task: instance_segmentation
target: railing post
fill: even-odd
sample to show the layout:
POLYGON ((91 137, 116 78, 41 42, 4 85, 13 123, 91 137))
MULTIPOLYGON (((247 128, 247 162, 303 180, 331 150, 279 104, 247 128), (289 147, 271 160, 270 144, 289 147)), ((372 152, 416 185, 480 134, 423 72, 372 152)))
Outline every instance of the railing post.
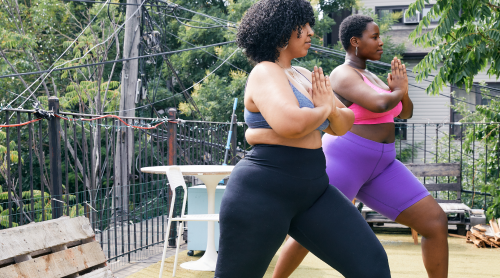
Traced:
POLYGON ((60 126, 60 118, 54 116, 59 113, 59 98, 52 96, 48 98, 49 108, 55 115, 49 119, 49 143, 50 165, 50 186, 51 196, 52 218, 55 219, 62 216, 62 181, 61 158, 61 149, 60 126))
MULTIPOLYGON (((177 123, 170 122, 167 124, 168 130, 168 165, 177 165, 177 123)), ((165 239, 166 241, 168 240, 168 247, 175 247, 176 245, 175 237, 176 233, 176 225, 172 225, 170 230, 168 239, 165 239)), ((176 108, 168 108, 168 117, 169 121, 176 121, 176 108)), ((171 199, 172 193, 170 187, 168 187, 168 205, 176 201, 171 199)), ((172 219, 173 215, 170 215, 168 217, 172 219)))
POLYGON ((236 114, 234 114, 231 123, 233 126, 232 127, 232 139, 231 137, 232 152, 231 165, 236 165, 237 161, 236 162, 237 154, 237 118, 236 114))

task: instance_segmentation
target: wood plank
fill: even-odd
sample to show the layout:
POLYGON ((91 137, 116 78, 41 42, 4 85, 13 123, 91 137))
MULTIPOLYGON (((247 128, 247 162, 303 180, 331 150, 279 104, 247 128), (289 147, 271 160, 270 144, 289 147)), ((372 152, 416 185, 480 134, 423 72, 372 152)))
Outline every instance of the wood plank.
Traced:
POLYGON ((461 187, 460 184, 456 183, 451 183, 449 184, 424 184, 428 191, 461 191, 461 187))
POLYGON ((95 241, 87 244, 77 246, 72 248, 40 257, 27 261, 5 267, 0 269, 0 278, 17 278, 21 277, 40 278, 58 278, 67 276, 72 274, 77 273, 94 266, 105 263, 106 259, 99 243, 95 241))
POLYGON ((460 165, 457 163, 428 163, 424 164, 404 164, 416 177, 420 177, 449 176, 460 176, 460 165))
POLYGON ((78 277, 81 278, 112 278, 114 277, 110 269, 106 266, 106 267, 98 269, 84 275, 78 277))
POLYGON ((95 235, 87 218, 82 216, 77 218, 62 217, 57 219, 36 223, 25 225, 3 230, 0 230, 0 261, 35 252, 41 250, 69 243, 75 241, 94 237, 95 235))
POLYGON ((500 233, 500 228, 497 223, 494 219, 491 219, 489 222, 491 227, 492 227, 494 234, 500 233))

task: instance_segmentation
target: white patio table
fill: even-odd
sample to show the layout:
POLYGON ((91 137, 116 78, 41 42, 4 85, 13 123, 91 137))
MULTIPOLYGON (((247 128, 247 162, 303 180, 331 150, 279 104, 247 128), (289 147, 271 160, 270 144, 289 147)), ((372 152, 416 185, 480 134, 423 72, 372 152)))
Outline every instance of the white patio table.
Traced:
MULTIPOLYGON (((234 167, 235 166, 209 165, 180 165, 180 169, 183 175, 188 176, 195 176, 203 182, 204 182, 207 190, 208 206, 208 214, 215 214, 215 193, 218 182, 230 174, 234 167)), ((208 222, 207 237, 207 245, 205 253, 199 260, 195 261, 186 262, 180 265, 182 268, 186 269, 202 271, 215 271, 217 258, 217 253, 215 249, 214 228, 214 222, 210 221, 208 222)), ((144 167, 140 170, 145 173, 166 175, 166 171, 169 166, 157 166, 153 167, 144 167)))

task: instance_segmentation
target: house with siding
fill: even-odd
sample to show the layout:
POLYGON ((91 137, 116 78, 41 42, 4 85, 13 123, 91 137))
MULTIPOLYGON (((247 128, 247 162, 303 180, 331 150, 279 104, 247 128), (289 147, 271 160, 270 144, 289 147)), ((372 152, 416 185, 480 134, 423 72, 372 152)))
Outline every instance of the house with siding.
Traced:
MULTIPOLYGON (((427 150, 435 149, 435 140, 436 134, 443 136, 444 132, 448 132, 448 125, 444 126, 430 125, 424 126, 419 123, 441 123, 456 122, 461 119, 461 116, 450 108, 450 104, 457 100, 451 97, 451 92, 455 90, 457 97, 465 97, 469 108, 474 111, 476 105, 484 104, 488 101, 482 98, 479 87, 475 87, 471 93, 467 94, 464 90, 450 85, 446 87, 437 95, 427 95, 424 89, 428 86, 429 82, 424 81, 417 83, 414 78, 416 74, 409 72, 409 94, 414 104, 414 109, 413 118, 406 120, 410 124, 408 130, 401 135, 408 145, 414 142, 422 142, 419 144, 426 144, 427 150), (411 129, 413 122, 415 129, 411 129)), ((421 19, 430 9, 435 1, 431 1, 419 15, 409 18, 405 17, 404 15, 409 6, 415 0, 359 0, 364 7, 372 10, 380 17, 390 13, 399 12, 403 12, 403 16, 398 22, 393 25, 391 29, 386 35, 391 36, 393 41, 405 44, 406 50, 403 54, 403 60, 407 64, 409 70, 421 61, 430 50, 419 46, 415 46, 409 38, 410 33, 415 29, 421 19)), ((336 44, 339 39, 339 27, 340 23, 343 19, 351 14, 363 13, 360 10, 355 9, 336 13, 330 15, 338 23, 332 27, 332 32, 326 35, 324 39, 325 46, 336 44)), ((487 82, 487 86, 500 89, 500 80, 488 77, 487 73, 483 72, 474 77, 475 82, 483 81, 487 82)), ((428 151, 425 155, 426 161, 431 162, 433 153, 428 151)), ((433 25, 431 21, 428 31, 436 27, 437 19, 433 25)), ((490 94, 500 96, 500 90, 498 91, 491 91, 490 94)), ((419 151, 418 158, 424 159, 424 153, 419 151)), ((456 129, 453 133, 457 133, 456 129)))

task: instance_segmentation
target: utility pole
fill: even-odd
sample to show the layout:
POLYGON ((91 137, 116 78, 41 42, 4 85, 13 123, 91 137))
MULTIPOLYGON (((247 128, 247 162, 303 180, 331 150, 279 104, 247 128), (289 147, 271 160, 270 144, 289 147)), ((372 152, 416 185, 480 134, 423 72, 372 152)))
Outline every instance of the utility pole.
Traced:
MULTIPOLYGON (((133 154, 133 130, 124 126, 121 122, 116 122, 122 127, 117 130, 116 146, 114 164, 114 188, 115 192, 113 202, 117 202, 112 206, 117 208, 115 213, 119 222, 125 221, 128 214, 131 169, 133 154)), ((137 87, 139 59, 135 59, 123 62, 121 78, 121 94, 119 112, 119 117, 131 117, 135 116, 135 96, 137 87)), ((140 4, 140 0, 127 0, 127 4, 133 4, 126 7, 126 19, 128 19, 125 25, 124 43, 123 50, 123 58, 138 57, 139 52, 140 32, 140 23, 141 11, 136 11, 141 8, 135 4, 140 4)))

